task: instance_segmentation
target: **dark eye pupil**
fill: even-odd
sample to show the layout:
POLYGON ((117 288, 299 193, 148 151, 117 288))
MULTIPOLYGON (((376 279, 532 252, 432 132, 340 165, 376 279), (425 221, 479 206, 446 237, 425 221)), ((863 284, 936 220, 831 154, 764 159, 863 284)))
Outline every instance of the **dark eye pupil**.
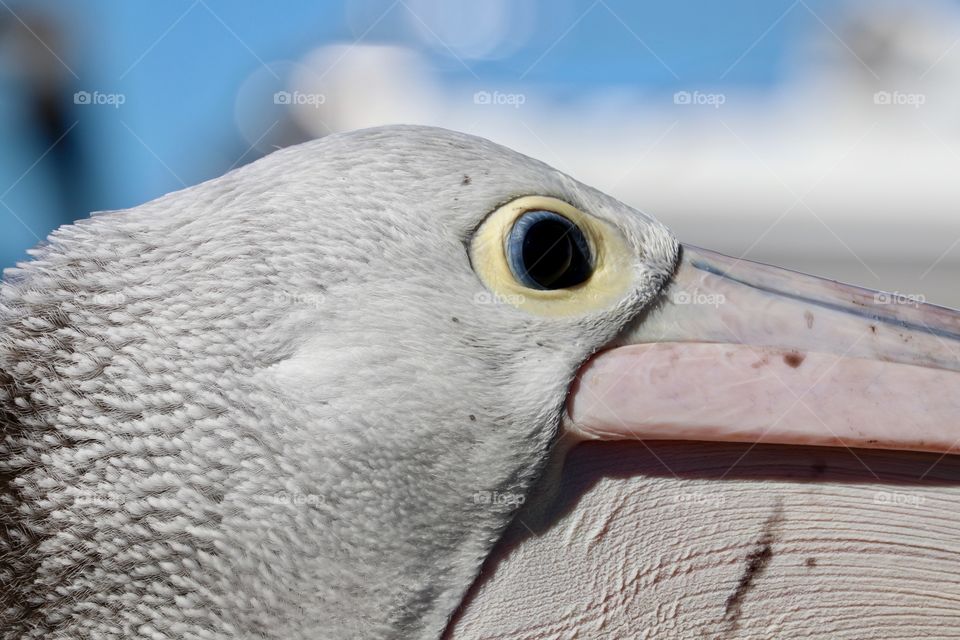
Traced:
POLYGON ((551 218, 531 224, 522 242, 522 258, 528 274, 532 279, 545 288, 549 288, 567 273, 574 256, 574 248, 569 237, 569 226, 551 218))
POLYGON ((588 244, 582 231, 575 224, 565 217, 550 211, 531 211, 523 214, 515 223, 507 239, 507 249, 511 270, 519 282, 527 287, 544 290, 567 288, 583 282, 592 274, 592 262, 588 244))

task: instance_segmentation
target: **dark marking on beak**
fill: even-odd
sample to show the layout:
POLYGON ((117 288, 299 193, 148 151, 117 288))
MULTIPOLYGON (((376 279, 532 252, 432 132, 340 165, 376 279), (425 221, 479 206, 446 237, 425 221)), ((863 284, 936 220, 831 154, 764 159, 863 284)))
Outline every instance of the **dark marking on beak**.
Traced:
POLYGON ((777 542, 779 526, 783 521, 783 512, 782 503, 778 500, 772 513, 764 523, 760 537, 745 559, 745 566, 734 592, 729 596, 726 602, 723 619, 725 623, 725 628, 720 638, 729 638, 738 628, 744 600, 749 592, 754 588, 756 580, 763 574, 773 556, 773 545, 777 542))
POLYGON ((783 358, 784 362, 789 366, 793 368, 799 367, 803 362, 805 358, 805 355, 798 352, 791 352, 784 355, 783 358))

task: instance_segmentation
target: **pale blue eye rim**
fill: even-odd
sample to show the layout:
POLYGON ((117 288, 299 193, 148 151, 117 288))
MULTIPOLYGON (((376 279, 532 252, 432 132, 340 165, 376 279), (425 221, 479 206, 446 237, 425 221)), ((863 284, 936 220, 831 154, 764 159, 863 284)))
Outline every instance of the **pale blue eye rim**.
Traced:
POLYGON ((568 218, 550 210, 529 210, 520 215, 515 221, 505 240, 505 251, 510 269, 517 282, 530 289, 543 290, 553 290, 569 288, 584 282, 592 275, 594 263, 589 243, 583 231, 568 218))

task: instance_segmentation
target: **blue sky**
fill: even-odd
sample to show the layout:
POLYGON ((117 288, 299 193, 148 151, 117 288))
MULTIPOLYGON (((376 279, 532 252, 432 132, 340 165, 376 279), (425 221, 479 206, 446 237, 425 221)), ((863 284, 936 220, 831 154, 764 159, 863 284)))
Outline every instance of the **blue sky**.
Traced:
POLYGON ((82 0, 68 4, 54 0, 7 1, 7 18, 46 13, 67 32, 67 42, 50 43, 68 72, 72 89, 124 94, 123 107, 74 108, 71 104, 67 118, 76 125, 67 135, 85 144, 90 186, 88 201, 64 205, 50 196, 51 157, 36 162, 48 145, 30 130, 22 88, 16 83, 16 60, 5 62, 0 77, 0 131, 9 148, 0 161, 0 185, 14 185, 0 200, 0 265, 9 266, 61 222, 84 216, 88 210, 129 207, 172 190, 218 175, 242 158, 248 146, 236 129, 234 114, 238 86, 263 64, 297 59, 320 44, 355 41, 400 43, 422 49, 445 83, 471 85, 478 82, 536 86, 559 101, 578 98, 609 86, 668 93, 689 86, 747 85, 762 88, 776 84, 783 75, 792 47, 812 29, 822 29, 816 18, 837 20, 837 4, 811 0, 802 5, 786 0, 763 1, 595 2, 586 0, 517 2, 534 11, 523 45, 503 58, 460 60, 435 41, 433 47, 414 36, 408 4, 382 0, 349 3, 290 0, 269 3, 235 0, 82 0))

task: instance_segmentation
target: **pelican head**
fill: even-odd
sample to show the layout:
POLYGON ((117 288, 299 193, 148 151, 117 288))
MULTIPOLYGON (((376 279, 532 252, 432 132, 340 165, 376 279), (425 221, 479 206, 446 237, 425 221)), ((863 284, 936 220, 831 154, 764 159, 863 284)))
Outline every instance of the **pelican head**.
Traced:
POLYGON ((437 638, 491 549, 558 452, 583 439, 737 440, 953 451, 952 422, 960 413, 953 355, 960 323, 953 312, 924 305, 885 305, 874 293, 683 246, 659 222, 535 160, 475 137, 433 128, 403 126, 336 135, 277 152, 237 171, 127 211, 104 213, 57 231, 21 265, 6 272, 0 298, 0 627, 8 638, 146 637, 163 638, 437 638), (826 419, 791 411, 803 393, 825 409, 826 419))

